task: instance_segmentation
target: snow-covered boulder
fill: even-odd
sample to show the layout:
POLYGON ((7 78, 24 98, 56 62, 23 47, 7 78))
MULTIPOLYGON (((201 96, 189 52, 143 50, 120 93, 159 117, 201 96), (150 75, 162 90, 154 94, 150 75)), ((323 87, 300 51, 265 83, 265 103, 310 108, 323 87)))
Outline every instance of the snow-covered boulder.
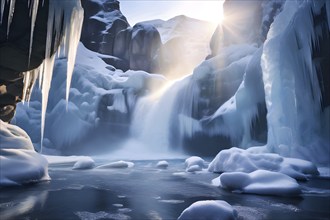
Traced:
POLYGON ((157 168, 166 169, 169 165, 167 161, 163 160, 161 161, 159 161, 156 165, 157 168))
POLYGON ((222 150, 214 159, 209 165, 208 170, 211 172, 241 172, 250 173, 259 169, 277 172, 285 174, 293 178, 301 180, 305 180, 308 175, 318 175, 318 171, 316 166, 312 163, 308 161, 300 159, 292 158, 286 158, 274 153, 261 153, 251 152, 247 150, 236 148, 231 148, 226 150, 222 150))
POLYGON ((183 211, 179 217, 178 219, 181 220, 192 220, 190 219, 199 220, 232 220, 237 219, 238 215, 237 211, 229 204, 227 202, 220 200, 207 200, 205 201, 199 201, 194 203, 183 211))
POLYGON ((223 173, 217 178, 212 181, 213 184, 229 190, 231 191, 238 192, 257 194, 268 195, 280 195, 284 196, 291 195, 297 195, 301 193, 300 187, 296 180, 282 173, 263 170, 257 170, 251 173, 235 172, 223 173))
POLYGON ((7 124, 0 120, 0 186, 13 185, 18 185, 37 182, 46 180, 50 180, 48 173, 48 164, 46 159, 41 155, 35 151, 31 141, 28 135, 20 128, 14 125, 7 124))
POLYGON ((187 158, 185 161, 186 172, 192 172, 201 171, 205 166, 205 161, 201 158, 197 156, 194 156, 187 158))
POLYGON ((107 164, 101 165, 95 168, 99 169, 103 169, 116 168, 130 168, 134 166, 134 163, 132 162, 122 161, 123 160, 119 161, 113 162, 107 164))
POLYGON ((88 157, 84 157, 80 158, 73 166, 72 169, 75 170, 91 169, 95 166, 95 162, 92 158, 88 157))

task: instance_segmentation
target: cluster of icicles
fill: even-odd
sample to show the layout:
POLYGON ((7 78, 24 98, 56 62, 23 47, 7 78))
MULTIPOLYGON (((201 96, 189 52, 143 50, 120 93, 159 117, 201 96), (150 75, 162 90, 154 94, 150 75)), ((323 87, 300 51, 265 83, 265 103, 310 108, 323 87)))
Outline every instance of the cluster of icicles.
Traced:
MULTIPOLYGON (((60 47, 57 52, 57 54, 67 58, 67 74, 66 95, 66 99, 68 102, 69 95, 69 91, 76 55, 77 48, 79 42, 83 19, 83 9, 81 6, 80 0, 68 0, 64 1, 60 0, 49 0, 49 12, 47 24, 47 35, 46 42, 45 59, 41 65, 36 69, 24 73, 24 78, 23 101, 29 101, 30 97, 31 91, 37 78, 39 77, 39 86, 42 92, 42 104, 41 127, 41 143, 42 143, 44 132, 45 118, 49 92, 52 76, 55 57, 56 55, 52 53, 51 49, 53 40, 57 41, 61 40, 60 47), (53 33, 55 33, 55 37, 54 39, 53 33)), ((39 4, 44 8, 44 0, 29 0, 28 3, 30 9, 31 23, 29 58, 30 57, 33 43, 33 38, 34 28, 38 10, 39 4)), ((1 0, 0 22, 2 22, 4 12, 5 4, 9 4, 9 9, 7 29, 7 37, 10 31, 10 27, 14 14, 16 0, 1 0)))

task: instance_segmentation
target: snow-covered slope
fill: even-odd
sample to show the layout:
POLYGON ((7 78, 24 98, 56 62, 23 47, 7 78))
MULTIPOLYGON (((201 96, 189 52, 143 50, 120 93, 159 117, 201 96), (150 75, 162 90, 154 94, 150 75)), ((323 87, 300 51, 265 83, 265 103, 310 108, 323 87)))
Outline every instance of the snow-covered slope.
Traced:
MULTIPOLYGON (((106 142, 113 142, 123 136, 127 136, 129 130, 130 116, 134 108, 135 102, 138 95, 143 93, 147 90, 162 83, 163 77, 156 75, 151 75, 142 71, 129 71, 125 73, 106 64, 100 57, 105 56, 86 49, 80 42, 78 49, 73 78, 70 90, 70 99, 66 107, 65 94, 65 75, 66 63, 64 59, 59 59, 55 61, 54 71, 46 116, 44 142, 43 140, 44 149, 43 153, 56 154, 63 154, 80 153, 84 151, 92 152, 96 153, 106 142), (94 144, 91 144, 95 139, 99 139, 98 146, 91 148, 94 144)), ((40 91, 36 87, 32 95, 30 103, 22 104, 18 105, 15 123, 27 131, 38 150, 40 146, 40 112, 41 108, 40 91)), ((114 145, 108 144, 109 150, 114 145)))

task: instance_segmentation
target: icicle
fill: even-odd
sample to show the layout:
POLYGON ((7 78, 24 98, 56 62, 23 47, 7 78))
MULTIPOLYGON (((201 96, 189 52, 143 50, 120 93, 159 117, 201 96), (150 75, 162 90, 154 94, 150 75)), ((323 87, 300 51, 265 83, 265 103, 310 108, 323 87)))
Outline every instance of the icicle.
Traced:
POLYGON ((67 65, 67 75, 66 94, 66 101, 68 102, 69 97, 69 93, 71 82, 74 67, 76 56, 77 48, 79 43, 83 20, 83 14, 82 10, 80 10, 74 9, 72 13, 71 19, 71 23, 76 25, 66 31, 68 35, 66 37, 67 43, 66 41, 67 51, 67 60, 68 58, 67 65))
POLYGON ((22 101, 24 105, 24 102, 29 102, 30 100, 31 95, 34 85, 39 74, 40 68, 39 68, 23 73, 24 75, 24 83, 23 94, 22 101))
POLYGON ((15 6, 16 0, 10 0, 10 5, 8 17, 7 30, 7 36, 8 38, 9 34, 10 27, 14 13, 15 6))
POLYGON ((63 39, 61 43, 62 50, 64 51, 67 58, 67 85, 66 98, 68 102, 69 90, 71 82, 77 47, 79 42, 83 19, 83 10, 79 0, 64 1, 50 0, 49 3, 49 12, 47 26, 46 48, 45 55, 46 58, 41 68, 40 73, 39 86, 41 87, 42 95, 41 139, 41 147, 40 151, 42 151, 42 142, 44 135, 44 131, 46 112, 48 100, 48 96, 51 83, 53 69, 56 53, 52 56, 52 45, 57 45, 61 37, 61 32, 63 29, 63 39), (54 37, 55 32, 55 39, 54 37))
POLYGON ((1 3, 0 8, 0 24, 2 24, 2 22, 4 11, 5 4, 6 0, 1 0, 1 1, 0 5, 1 3))
POLYGON ((28 67, 30 64, 31 53, 32 51, 33 38, 35 23, 36 19, 38 10, 39 2, 39 0, 32 0, 31 13, 32 11, 31 16, 31 24, 30 41, 29 50, 29 54, 28 67))

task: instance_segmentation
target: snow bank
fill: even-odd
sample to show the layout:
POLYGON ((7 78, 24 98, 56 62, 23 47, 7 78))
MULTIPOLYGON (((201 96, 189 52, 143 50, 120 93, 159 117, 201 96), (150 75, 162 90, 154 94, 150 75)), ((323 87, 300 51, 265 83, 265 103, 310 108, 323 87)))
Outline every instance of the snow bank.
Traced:
POLYGON ((168 166, 169 165, 167 161, 163 160, 161 161, 159 161, 156 165, 157 168, 166 169, 168 166))
POLYGON ((106 164, 95 167, 98 169, 102 169, 117 168, 130 168, 134 166, 134 163, 132 162, 122 161, 123 160, 119 161, 113 162, 106 164))
POLYGON ((233 220, 238 218, 238 214, 237 212, 231 205, 224 201, 220 200, 206 200, 204 201, 199 201, 194 203, 183 211, 179 217, 178 219, 181 220, 195 219, 196 220, 217 220, 221 219, 222 220, 233 220))
POLYGON ((251 173, 237 172, 225 173, 221 174, 221 176, 211 182, 216 185, 220 186, 231 191, 238 192, 257 194, 268 195, 281 195, 285 196, 290 195, 297 195, 301 193, 300 187, 296 180, 286 175, 281 173, 263 170, 258 170, 251 173))
POLYGON ((257 170, 265 170, 277 172, 285 174, 291 177, 300 180, 306 180, 308 175, 318 175, 318 171, 316 166, 311 162, 299 159, 291 158, 286 158, 273 153, 257 153, 254 147, 254 152, 237 148, 230 148, 232 149, 223 150, 219 153, 209 165, 208 170, 211 172, 241 172, 250 173, 257 170))
POLYGON ((48 164, 46 159, 41 155, 37 153, 34 149, 31 141, 28 135, 23 130, 16 126, 5 123, 1 120, 0 121, 0 166, 0 186, 13 185, 19 185, 23 184, 32 183, 45 180, 50 180, 48 173, 48 164))

